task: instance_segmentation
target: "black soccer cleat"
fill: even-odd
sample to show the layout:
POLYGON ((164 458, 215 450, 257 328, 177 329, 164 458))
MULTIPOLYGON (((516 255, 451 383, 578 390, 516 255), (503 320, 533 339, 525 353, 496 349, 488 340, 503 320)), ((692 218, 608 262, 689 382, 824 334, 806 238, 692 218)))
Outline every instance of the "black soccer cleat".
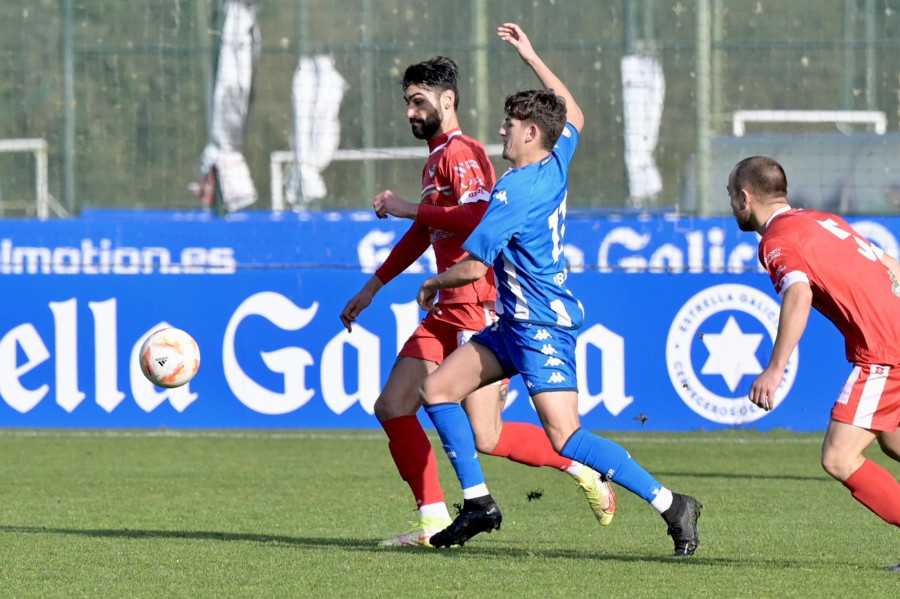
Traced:
POLYGON ((470 539, 479 533, 492 531, 501 527, 502 517, 501 511, 495 502, 491 500, 482 505, 466 500, 460 509, 458 515, 448 527, 432 536, 429 543, 434 547, 441 547, 462 546, 470 539))
POLYGON ((674 544, 674 557, 685 557, 694 554, 699 544, 699 534, 697 524, 703 506, 697 499, 688 495, 673 493, 673 502, 669 509, 662 514, 663 519, 667 522, 668 526, 667 534, 673 538, 674 544))
POLYGON ((888 572, 900 572, 900 562, 896 565, 887 567, 883 569, 883 571, 888 572))

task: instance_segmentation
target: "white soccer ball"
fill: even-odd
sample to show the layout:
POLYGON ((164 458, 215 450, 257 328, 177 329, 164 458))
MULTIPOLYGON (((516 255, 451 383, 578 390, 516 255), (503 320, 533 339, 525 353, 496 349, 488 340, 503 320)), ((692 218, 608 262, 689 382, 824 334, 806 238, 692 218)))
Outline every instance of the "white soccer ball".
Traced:
POLYGON ((139 362, 141 370, 147 379, 157 386, 168 388, 178 387, 187 383, 195 376, 199 368, 200 360, 200 354, 198 346, 194 339, 185 331, 175 328, 164 328, 154 332, 144 341, 139 354, 139 362))

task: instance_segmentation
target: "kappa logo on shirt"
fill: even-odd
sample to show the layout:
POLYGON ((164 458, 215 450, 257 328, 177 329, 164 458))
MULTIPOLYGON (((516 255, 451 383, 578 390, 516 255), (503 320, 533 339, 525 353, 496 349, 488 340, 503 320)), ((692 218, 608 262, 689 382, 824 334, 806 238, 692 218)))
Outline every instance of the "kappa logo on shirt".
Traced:
POLYGON ((508 205, 506 190, 502 190, 495 193, 493 197, 496 201, 501 202, 508 205))

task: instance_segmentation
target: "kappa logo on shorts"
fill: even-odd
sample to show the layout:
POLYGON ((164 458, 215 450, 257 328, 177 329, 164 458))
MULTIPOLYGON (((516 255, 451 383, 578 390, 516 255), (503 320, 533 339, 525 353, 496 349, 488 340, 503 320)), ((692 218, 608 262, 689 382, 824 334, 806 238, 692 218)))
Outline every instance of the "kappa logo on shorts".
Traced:
POLYGON ((552 345, 548 344, 544 344, 541 350, 541 353, 545 355, 553 355, 557 353, 558 353, 553 347, 552 345))
POLYGON ((560 383, 566 380, 564 376, 558 371, 554 371, 549 378, 547 382, 550 383, 560 383))
POLYGON ((561 359, 551 356, 549 356, 544 366, 547 367, 554 367, 559 366, 565 364, 561 359))
POLYGON ((552 335, 546 329, 542 328, 537 331, 533 337, 533 339, 539 341, 543 341, 552 337, 552 335))
MULTIPOLYGON (((666 358, 669 376, 682 401, 695 412, 711 421, 726 424, 741 424, 757 420, 768 413, 749 402, 748 395, 751 382, 762 371, 771 351, 777 331, 780 307, 769 295, 747 285, 724 284, 707 288, 690 298, 682 307, 673 320, 667 337, 666 358)), ((789 391, 795 379, 800 351, 795 350, 787 364, 782 382, 775 395, 773 409, 777 407, 789 391)))

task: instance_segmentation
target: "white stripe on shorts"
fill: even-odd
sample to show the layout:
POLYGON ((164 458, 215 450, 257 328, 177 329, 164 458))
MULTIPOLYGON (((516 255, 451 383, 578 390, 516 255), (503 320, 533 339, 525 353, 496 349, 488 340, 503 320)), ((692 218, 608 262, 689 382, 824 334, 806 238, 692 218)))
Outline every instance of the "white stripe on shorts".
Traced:
POLYGON ((887 366, 874 364, 869 366, 869 376, 866 380, 854 418, 854 425, 867 429, 871 428, 874 415, 877 408, 891 369, 887 366))
POLYGON ((852 390, 861 373, 861 366, 855 365, 852 370, 841 391, 837 400, 837 402, 845 405, 849 404, 849 401, 852 390))

